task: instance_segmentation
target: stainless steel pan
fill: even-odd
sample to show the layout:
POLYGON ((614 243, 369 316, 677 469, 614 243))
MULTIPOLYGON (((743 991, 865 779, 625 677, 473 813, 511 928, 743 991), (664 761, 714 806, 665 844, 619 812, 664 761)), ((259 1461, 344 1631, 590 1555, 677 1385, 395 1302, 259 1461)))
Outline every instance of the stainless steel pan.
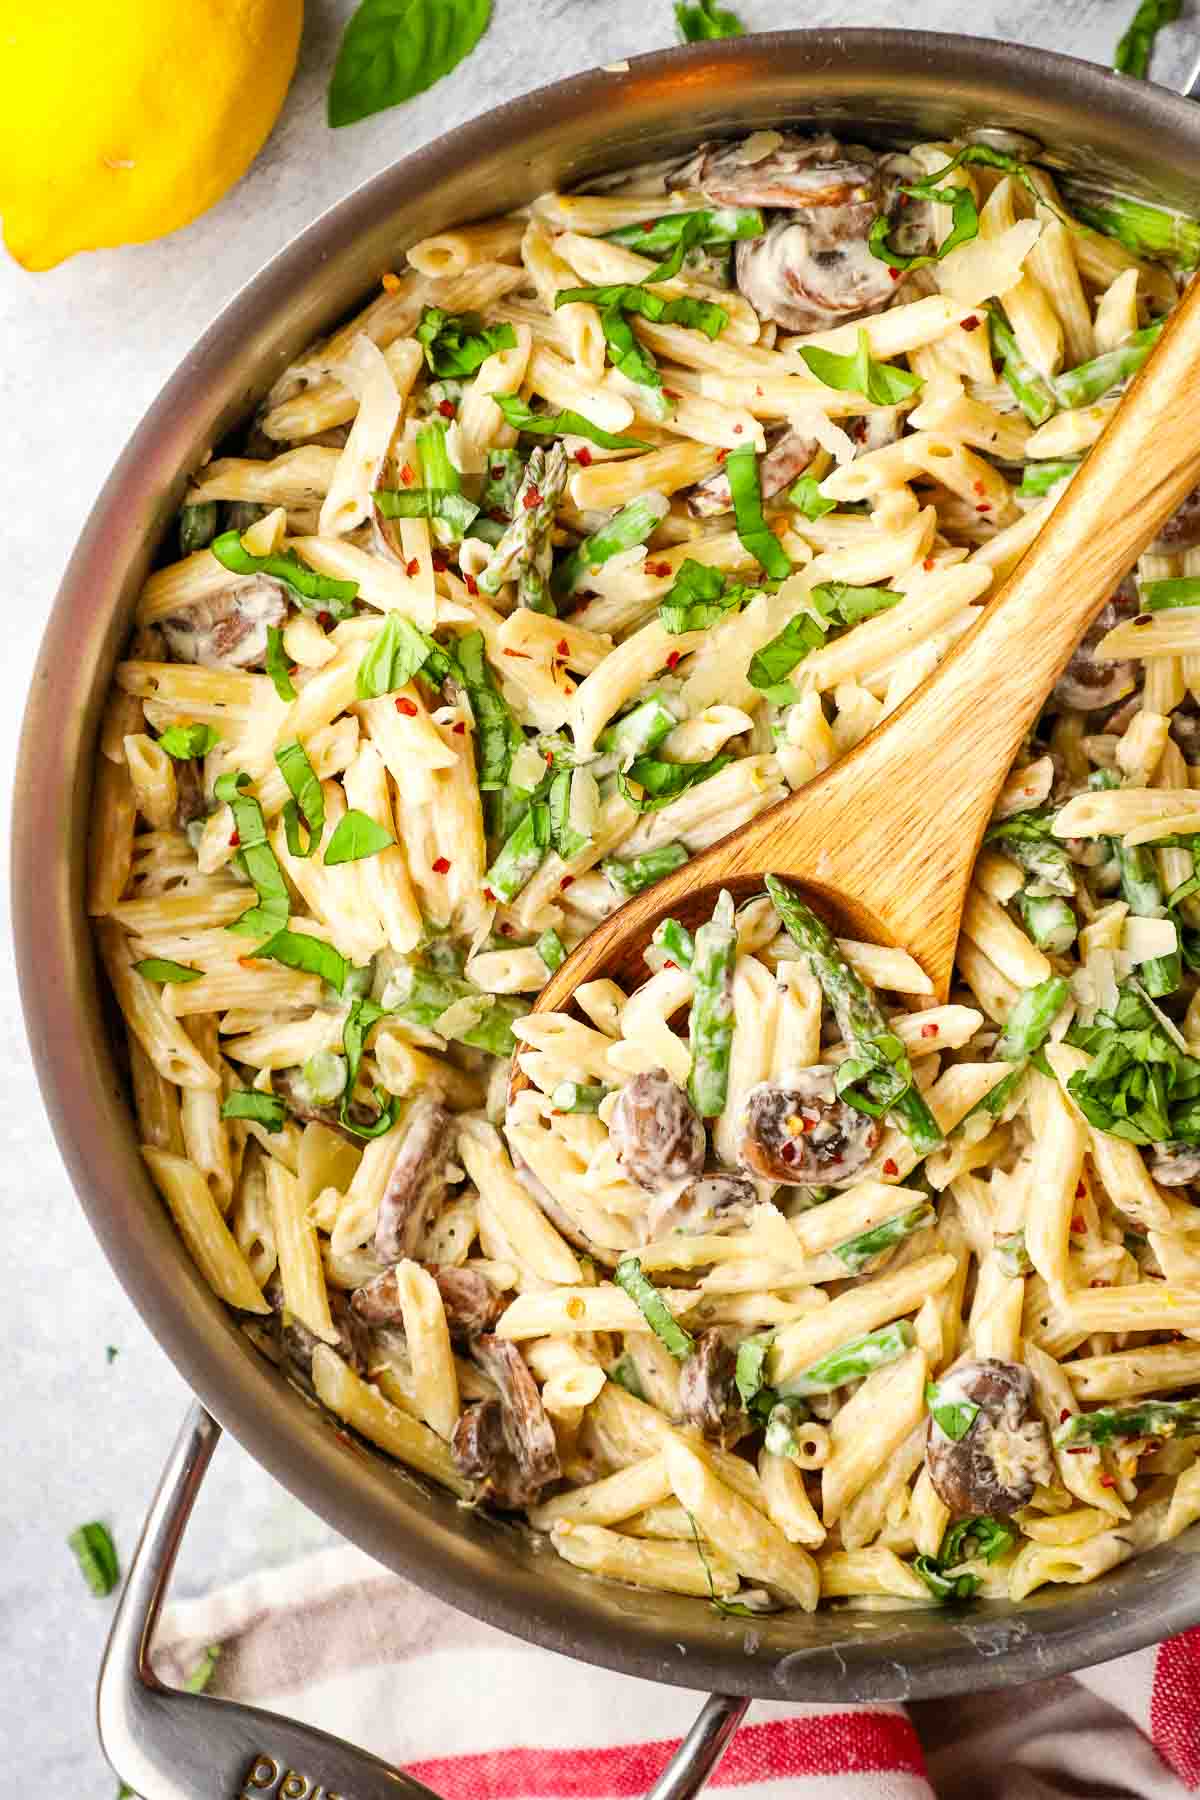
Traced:
POLYGON ((58 595, 31 692, 17 774, 13 864, 16 932, 24 1009, 46 1102, 75 1186, 118 1276, 199 1400, 169 1467, 128 1580, 100 1686, 100 1732, 115 1767, 148 1800, 223 1800, 240 1793, 353 1800, 428 1793, 392 1769, 324 1736, 229 1703, 162 1690, 149 1671, 145 1647, 188 1511, 222 1423, 291 1491, 369 1553, 455 1606, 543 1646, 610 1667, 715 1694, 658 1795, 690 1794, 714 1764, 750 1696, 845 1702, 939 1695, 1023 1682, 1123 1653, 1200 1621, 1199 1532, 1081 1588, 1043 1590, 1024 1603, 922 1613, 781 1615, 752 1622, 722 1617, 702 1602, 603 1585, 574 1570, 511 1527, 471 1513, 346 1440, 256 1353, 195 1272, 145 1174, 112 1055, 83 907, 86 824, 97 718, 139 585, 182 489, 182 472, 251 408, 294 354, 353 306, 411 242, 439 228, 513 207, 538 193, 717 134, 784 122, 831 127, 884 143, 1000 127, 1032 134, 1055 162, 1122 189, 1200 213, 1200 117, 1184 98, 1065 57, 965 37, 911 32, 833 30, 760 35, 637 59, 625 71, 587 73, 496 110, 382 173, 324 216, 241 292, 201 340, 140 426, 95 508, 58 595))

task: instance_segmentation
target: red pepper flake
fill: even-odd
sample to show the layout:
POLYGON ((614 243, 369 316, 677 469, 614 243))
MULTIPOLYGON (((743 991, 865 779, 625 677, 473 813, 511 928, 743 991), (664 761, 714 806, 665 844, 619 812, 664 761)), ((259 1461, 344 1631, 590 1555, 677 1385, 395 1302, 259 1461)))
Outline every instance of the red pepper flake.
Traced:
POLYGON ((506 656, 526 660, 531 660, 530 654, 518 650, 510 647, 505 647, 503 652, 506 656))
POLYGON ((680 394, 678 390, 674 390, 664 387, 662 391, 666 397, 675 400, 680 399, 680 394))
POLYGON ((443 399, 438 404, 438 412, 444 417, 448 419, 453 419, 455 415, 455 408, 453 402, 448 399, 443 399))
POLYGON ((553 766, 554 757, 553 756, 553 752, 547 751, 544 758, 547 766, 553 766))
POLYGON ((644 565, 645 572, 652 577, 664 579, 671 575, 671 565, 666 562, 647 561, 644 565))
POLYGON ((922 565, 925 572, 932 572, 935 566, 935 562, 934 557, 930 556, 925 558, 922 565))
POLYGON ((442 551, 434 549, 431 553, 431 559, 433 570, 438 573, 442 573, 446 571, 448 567, 448 559, 442 551))
POLYGON ((332 622, 332 615, 327 611, 320 611, 317 616, 318 622, 323 629, 327 629, 332 622))
POLYGON ((648 219, 641 222, 640 227, 643 232, 648 233, 652 231, 655 223, 653 219, 648 219))
POLYGON ((432 865, 433 872, 442 875, 446 874, 450 869, 451 865, 449 860, 443 856, 435 860, 432 865))
POLYGON ((565 889, 574 884, 575 877, 571 875, 567 875, 560 881, 560 889, 565 889))
POLYGON ((723 462, 727 457, 729 453, 728 447, 721 447, 718 451, 718 461, 723 462))
POLYGON ((892 1177, 899 1173, 898 1164, 890 1157, 883 1162, 882 1171, 885 1175, 892 1177))
POLYGON ((566 639, 562 638, 557 642, 556 651, 559 656, 566 657, 569 651, 569 647, 566 639))
POLYGON ((959 322, 963 330, 968 332, 973 331, 978 328, 981 322, 976 315, 971 315, 959 322))
POLYGON ((1077 1215, 1071 1217, 1070 1226, 1070 1232, 1081 1235, 1085 1233, 1086 1228, 1084 1220, 1077 1215))
POLYGON ((973 490, 976 494, 981 496, 985 494, 986 490, 985 485, 982 481, 977 479, 973 484, 973 490))
POLYGON ((240 843, 240 836, 236 828, 232 833, 229 839, 229 845, 236 848, 240 843))
POLYGON ((489 510, 488 517, 494 522, 503 526, 507 526, 510 521, 507 514, 501 508, 497 507, 489 510))
POLYGON ((939 1026, 935 1023, 927 1023, 921 1027, 921 1036, 926 1039, 936 1037, 939 1032, 939 1026))
POLYGON ((593 457, 591 452, 586 445, 580 445, 575 454, 575 460, 581 467, 590 467, 593 461, 593 457))
POLYGON ((678 664, 681 659, 682 653, 677 650, 670 652, 666 660, 666 666, 668 670, 673 670, 678 664))
POLYGON ((405 486, 410 486, 414 484, 416 479, 415 473, 411 465, 406 462, 402 467, 400 471, 400 479, 405 486))
POLYGON ((259 967, 258 959, 252 956, 239 956, 237 959, 239 966, 252 971, 259 967))
POLYGON ((1114 1479, 1111 1475, 1103 1474, 1099 1478, 1099 1485, 1105 1488, 1114 1488, 1116 1484, 1114 1479))
POLYGON ((406 563, 405 570, 406 575, 411 579, 416 577, 419 573, 420 566, 418 558, 412 558, 406 563))
POLYGON ((742 435, 744 432, 744 427, 741 423, 737 423, 732 428, 734 435, 742 435))
POLYGON ((509 922, 502 922, 499 926, 499 932, 502 936, 511 937, 515 934, 515 926, 509 922))
POLYGON ((889 275, 892 280, 897 281, 900 279, 901 271, 894 269, 889 269, 889 275))
POLYGON ((460 735, 465 734, 466 727, 465 722, 460 720, 453 725, 453 733, 460 735))
POLYGON ((1086 1185, 1082 1179, 1077 1181, 1075 1193, 1077 1199, 1086 1197, 1086 1185))
POLYGON ((852 430, 852 435, 856 441, 860 443, 865 442, 867 435, 867 426, 865 420, 861 419, 855 421, 852 430))
POLYGON ((483 896, 488 903, 496 903, 496 896, 490 889, 485 887, 482 891, 483 896))
POLYGON ((783 1161, 790 1165, 795 1161, 797 1153, 796 1145, 790 1142, 786 1142, 780 1146, 780 1156, 783 1161))
POLYGON ((385 291, 390 294, 398 292, 402 285, 398 275, 388 270, 381 275, 381 284, 385 291))
POLYGON ((677 970, 679 966, 676 962, 668 958, 664 963, 663 967, 666 969, 677 970))
POLYGON ((523 506, 526 511, 534 510, 542 501, 542 496, 539 489, 535 486, 531 486, 525 493, 523 497, 523 506))
POLYGON ((466 573, 463 577, 464 583, 469 594, 473 597, 477 597, 479 591, 477 581, 473 575, 466 573))
POLYGON ((1111 1284, 1102 1278, 1097 1278, 1092 1280, 1088 1285, 1092 1288, 1105 1288, 1111 1284))
POLYGON ((404 716, 412 717, 417 716, 418 708, 415 702, 406 697, 398 696, 395 700, 395 709, 404 716))
POLYGON ((1068 1448, 1067 1453, 1074 1455, 1081 1455, 1089 1453, 1087 1447, 1074 1447, 1072 1448, 1068 1448))
POLYGON ((1070 1410, 1065 1408, 1060 1410, 1059 1419, 1060 1424, 1065 1422, 1071 1415, 1070 1410))
POLYGON ((756 397, 762 397, 764 391, 761 385, 756 384, 755 391, 756 397))
POLYGON ((977 505, 977 512, 981 514, 985 514, 991 511, 991 507, 990 503, 982 502, 977 505))

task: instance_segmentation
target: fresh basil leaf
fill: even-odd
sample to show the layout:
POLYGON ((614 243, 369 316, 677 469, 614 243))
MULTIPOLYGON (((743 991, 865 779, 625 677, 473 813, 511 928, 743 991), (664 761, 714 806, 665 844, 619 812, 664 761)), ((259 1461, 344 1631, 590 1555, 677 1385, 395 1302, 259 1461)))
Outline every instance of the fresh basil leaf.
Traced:
POLYGON ((359 666, 356 682, 356 692, 359 699, 379 698, 403 686, 424 667, 430 655, 430 641, 401 613, 393 611, 388 613, 384 626, 371 643, 359 666))
POLYGON ((451 673, 463 686, 470 702, 477 729, 477 747, 479 759, 478 784, 482 792, 504 787, 508 782, 513 756, 525 743, 524 735, 497 686, 486 657, 483 633, 476 631, 459 638, 455 647, 455 661, 451 673))
POLYGON ((293 797, 285 805, 283 814, 286 839, 290 854, 301 859, 309 857, 316 849, 324 828, 325 818, 323 790, 304 749, 297 739, 275 749, 275 761, 293 797), (299 826, 302 818, 309 834, 307 846, 302 845, 299 826))
POLYGON ((234 860, 251 882, 258 896, 259 905, 242 915, 227 928, 233 932, 256 936, 265 931, 274 933, 286 926, 290 911, 290 894, 276 856, 268 841, 264 820, 258 800, 241 792, 250 784, 245 772, 226 772, 216 781, 214 792, 218 802, 229 805, 232 813, 238 844, 234 860))
POLYGON ((828 620, 851 628, 864 620, 890 609, 899 603, 902 595, 894 591, 873 586, 860 586, 839 582, 821 583, 812 590, 813 601, 828 620))
POLYGON ((245 550, 238 530, 222 533, 211 545, 213 556, 232 572, 244 575, 263 575, 288 586, 308 611, 328 611, 334 619, 343 620, 352 616, 358 589, 358 582, 338 580, 321 574, 310 568, 293 552, 256 556, 245 550))
POLYGON ((191 724, 169 726, 158 736, 157 743, 172 759, 184 761, 205 755, 220 741, 219 735, 209 724, 191 724))
POLYGON ((977 1577, 967 1574, 952 1578, 946 1575, 940 1566, 938 1559, 922 1554, 914 1557, 912 1567, 937 1599, 943 1603, 956 1599, 969 1599, 977 1593, 980 1584, 977 1577))
POLYGON ((346 811, 332 833, 324 851, 323 862, 326 867, 357 861, 377 854, 396 843, 393 835, 364 812, 351 808, 346 811))
POLYGON ((308 932, 294 932, 285 928, 260 945, 251 953, 254 958, 274 960, 290 968, 318 975, 340 994, 344 988, 348 972, 347 961, 332 944, 308 932))
POLYGON ((637 1368, 629 1353, 625 1352, 607 1373, 609 1380, 622 1387, 636 1399, 645 1401, 646 1397, 637 1368))
POLYGON ((490 0, 363 0, 345 28, 329 90, 327 116, 330 127, 342 127, 403 102, 428 89, 455 68, 473 50, 488 26, 491 10, 490 0))
POLYGON ((659 810, 689 788, 712 777, 734 760, 732 755, 722 753, 706 762, 687 764, 670 763, 648 756, 636 757, 626 770, 617 774, 618 788, 626 802, 638 812, 643 813, 659 810), (629 787, 630 781, 639 784, 643 791, 640 799, 634 797, 629 787))
POLYGON ((766 228, 763 213, 757 208, 727 207, 695 212, 671 213, 623 226, 603 234, 605 240, 650 256, 672 251, 683 236, 694 246, 728 245, 740 240, 761 236, 766 228))
POLYGON ((517 342, 514 327, 506 322, 486 327, 477 313, 452 315, 437 307, 425 307, 414 334, 421 346, 429 369, 439 376, 466 376, 474 373, 487 358, 498 351, 514 348, 517 342))
POLYGON ((220 1111, 223 1119, 242 1119, 259 1123, 271 1134, 282 1129, 286 1119, 286 1109, 282 1099, 272 1094, 250 1089, 235 1089, 223 1100, 220 1111))
POLYGON ((93 1521, 80 1526, 69 1535, 67 1542, 92 1593, 98 1597, 106 1597, 114 1590, 120 1579, 119 1563, 111 1535, 103 1524, 93 1521))
MULTIPOLYGON (((608 432, 581 414, 568 409, 557 412, 536 412, 517 395, 494 394, 492 398, 508 424, 519 432, 538 437, 574 436, 584 438, 600 447, 610 449, 649 449, 648 443, 626 435, 608 432)), ((494 457, 496 452, 489 452, 489 458, 494 457)))
POLYGON ((166 984, 186 984, 202 978, 202 971, 187 966, 165 958, 150 957, 141 960, 133 965, 136 971, 147 979, 166 984))
POLYGON ((810 474, 802 474, 792 485, 786 498, 809 520, 814 522, 837 508, 837 502, 822 495, 818 479, 810 474))
MULTIPOLYGON (((823 647, 826 640, 826 631, 809 612, 800 612, 786 626, 754 655, 748 669, 748 679, 751 685, 774 699, 779 686, 810 653, 823 647)), ((785 699, 776 703, 786 703, 797 696, 789 690, 785 699)))
POLYGON ((644 1273, 639 1257, 627 1254, 618 1261, 614 1274, 614 1280, 636 1304, 652 1330, 672 1356, 679 1360, 687 1359, 694 1347, 694 1339, 674 1318, 658 1290, 644 1273))
POLYGON ((296 690, 291 680, 292 666, 283 645, 283 634, 281 628, 269 626, 267 630, 267 649, 265 661, 266 672, 271 679, 278 697, 287 704, 297 699, 296 690))
POLYGON ((675 9, 676 22, 683 42, 689 43, 735 36, 744 34, 745 27, 735 12, 717 6, 714 0, 695 0, 694 5, 682 0, 676 0, 675 9))
POLYGON ((961 1441, 969 1431, 981 1408, 969 1399, 943 1400, 939 1397, 941 1391, 936 1383, 927 1382, 925 1392, 926 1403, 931 1415, 942 1432, 954 1442, 961 1441))
POLYGON ((952 1568, 964 1561, 979 1558, 991 1564, 1007 1553, 1017 1541, 1017 1535, 1005 1521, 982 1516, 960 1519, 947 1529, 940 1546, 937 1560, 943 1567, 952 1568))
POLYGON ((195 1694, 204 1692, 211 1681, 222 1648, 218 1645, 209 1645, 204 1651, 200 1659, 184 1682, 184 1691, 195 1694))
POLYGON ((1100 1013, 1090 1026, 1072 1025, 1066 1041, 1092 1054, 1091 1065, 1068 1078, 1068 1091, 1089 1123, 1113 1135, 1138 1144, 1169 1142, 1200 1143, 1200 1061, 1178 1049, 1133 984, 1125 984, 1118 991, 1118 1004, 1111 1014, 1100 1013))
POLYGON ((853 356, 840 355, 817 347, 802 347, 799 354, 813 375, 826 386, 839 391, 857 393, 878 405, 891 406, 902 403, 918 391, 923 384, 919 376, 873 359, 869 353, 869 338, 865 329, 860 328, 857 335, 857 350, 853 356))
POLYGON ((731 452, 725 459, 724 468, 729 484, 739 540, 772 579, 783 580, 791 573, 791 562, 778 539, 767 527, 763 514, 758 459, 754 447, 747 446, 731 452))
POLYGON ((978 212, 973 194, 968 187, 938 187, 930 180, 899 188, 900 194, 949 207, 951 211, 951 229, 938 248, 931 254, 906 255, 894 249, 888 242, 891 223, 886 213, 878 213, 868 232, 868 248, 873 255, 896 271, 911 271, 939 262, 960 245, 976 238, 979 227, 978 212))
POLYGON ((659 616, 664 627, 672 636, 708 628, 741 607, 756 591, 739 585, 727 585, 723 572, 688 558, 680 565, 671 588, 660 603, 659 616))

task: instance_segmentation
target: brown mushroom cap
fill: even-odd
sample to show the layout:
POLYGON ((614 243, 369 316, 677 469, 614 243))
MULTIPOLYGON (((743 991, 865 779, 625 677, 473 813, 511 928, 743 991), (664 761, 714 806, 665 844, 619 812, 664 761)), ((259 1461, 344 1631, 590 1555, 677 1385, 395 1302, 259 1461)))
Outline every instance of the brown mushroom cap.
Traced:
POLYGON ((648 1191, 657 1192, 698 1176, 704 1168, 707 1141, 703 1125, 684 1092, 661 1068, 637 1075, 621 1089, 609 1120, 610 1139, 618 1162, 629 1178, 648 1191))
POLYGON ((870 1158, 881 1136, 881 1123, 838 1099, 833 1070, 823 1064, 793 1072, 786 1084, 766 1082, 754 1086, 746 1097, 738 1156, 740 1166, 754 1176, 782 1183, 813 1186, 839 1186, 853 1179, 870 1158))
POLYGON ((953 1516, 1007 1516, 1028 1503, 1037 1484, 1049 1480, 1053 1468, 1045 1426, 1035 1410, 1033 1379, 1025 1366, 993 1358, 963 1362, 939 1381, 939 1398, 944 1402, 968 1401, 980 1408, 966 1432, 956 1441, 931 1416, 927 1430, 926 1461, 932 1485, 953 1516))
POLYGON ((709 1438, 724 1444, 737 1434, 738 1421, 743 1422, 740 1401, 735 1385, 736 1357, 720 1328, 706 1329, 697 1337, 692 1351, 680 1368, 679 1395, 683 1418, 709 1438))

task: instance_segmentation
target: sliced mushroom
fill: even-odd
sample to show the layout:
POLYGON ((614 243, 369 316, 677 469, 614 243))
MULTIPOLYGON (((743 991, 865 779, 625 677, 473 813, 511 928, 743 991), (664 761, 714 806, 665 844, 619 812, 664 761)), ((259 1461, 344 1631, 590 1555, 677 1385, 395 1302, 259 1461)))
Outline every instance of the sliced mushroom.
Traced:
POLYGON ((736 1357, 719 1328, 709 1328, 696 1338, 693 1350, 681 1366, 679 1388, 680 1405, 684 1419, 712 1440, 725 1444, 737 1438, 744 1415, 735 1384, 736 1357))
POLYGON ((175 818, 177 827, 183 831, 191 822, 205 817, 210 809, 203 781, 203 763, 198 757, 177 761, 174 765, 177 801, 175 818))
POLYGON ((1189 765, 1200 761, 1200 710, 1190 692, 1170 715, 1169 729, 1171 738, 1177 743, 1189 765))
MULTIPOLYGON (((476 1271, 447 1265, 429 1268, 440 1292, 451 1337, 460 1343, 491 1329, 505 1308, 504 1298, 476 1271)), ((399 1326, 403 1317, 399 1299, 399 1286, 395 1268, 389 1268, 365 1283, 352 1294, 351 1304, 356 1315, 370 1325, 399 1326)))
POLYGON ((288 610, 277 583, 260 575, 233 582, 211 597, 197 601, 160 621, 172 660, 213 668, 240 669, 264 667, 268 643, 267 628, 281 626, 288 610))
POLYGON ((1158 536, 1148 548, 1155 554, 1171 554, 1200 545, 1200 485, 1189 493, 1162 527, 1158 536))
POLYGON ((829 239, 866 234, 877 210, 877 161, 870 150, 855 145, 844 149, 832 136, 808 137, 793 133, 778 133, 778 142, 764 155, 748 160, 745 139, 732 144, 705 143, 673 178, 672 186, 699 187, 713 205, 776 208, 807 212, 824 220, 824 234, 829 239))
POLYGON ((445 1170, 451 1146, 452 1115, 443 1104, 423 1096, 411 1105, 403 1138, 380 1202, 375 1238, 375 1251, 380 1261, 391 1265, 413 1255, 435 1199, 439 1198, 445 1186, 445 1170))
POLYGON ((1161 1143, 1152 1146, 1150 1174, 1157 1183, 1166 1186, 1181 1186, 1200 1180, 1200 1147, 1182 1143, 1161 1143))
POLYGON ((647 1210, 647 1242, 669 1233, 717 1233, 747 1222, 751 1208, 758 1202, 758 1194, 752 1181, 745 1177, 721 1172, 707 1175, 689 1183, 677 1193, 669 1188, 656 1195, 647 1210))
MULTIPOLYGON (((275 1279, 266 1287, 265 1296, 275 1310, 274 1322, 282 1367, 308 1392, 313 1393, 311 1374, 313 1352, 321 1340, 301 1320, 284 1308, 281 1282, 275 1279)), ((338 1290, 331 1290, 329 1296, 330 1313, 339 1338, 333 1348, 358 1374, 365 1374, 368 1368, 369 1332, 364 1322, 355 1315, 347 1298, 338 1290)))
MULTIPOLYGON (((479 1366, 497 1385, 503 1444, 509 1467, 503 1459, 493 1459, 493 1474, 498 1502, 505 1504, 500 1495, 508 1494, 508 1505, 527 1505, 547 1484, 560 1478, 561 1470, 553 1427, 543 1406, 537 1384, 514 1343, 485 1334, 473 1340, 472 1353, 479 1366)), ((494 1426, 487 1426, 487 1443, 494 1447, 494 1426)))
POLYGON ((1050 1480, 1053 1470, 1047 1431, 1035 1407, 1033 1378, 1023 1365, 994 1359, 963 1362, 939 1382, 939 1400, 944 1403, 969 1402, 980 1408, 963 1435, 955 1441, 931 1416, 927 1430, 926 1461, 933 1487, 953 1516, 1007 1516, 1028 1503, 1036 1485, 1050 1480))
POLYGON ((621 1168, 636 1184, 654 1193, 701 1174, 706 1152, 705 1129, 684 1092, 661 1068, 637 1075, 621 1089, 609 1120, 610 1140, 621 1168))
MULTIPOLYGON (((761 492, 764 500, 768 500, 788 486, 808 468, 818 448, 816 441, 787 426, 782 432, 775 434, 759 464, 761 492)), ((688 511, 695 517, 703 517, 731 511, 733 503, 727 475, 721 469, 691 487, 687 497, 688 511)))
POLYGON ((763 236, 737 243, 735 262, 737 286, 761 318, 773 321, 790 332, 813 332, 881 310, 893 298, 898 284, 893 271, 869 250, 865 235, 849 236, 842 242, 818 242, 809 226, 796 217, 784 215, 771 224, 763 236))
POLYGON ((821 1064, 794 1072, 786 1084, 763 1082, 752 1088, 746 1097, 738 1159, 741 1167, 757 1177, 795 1185, 836 1187, 850 1183, 870 1158, 881 1136, 881 1123, 838 1099, 833 1070, 821 1064))
POLYGON ((1060 705, 1082 711, 1094 711, 1117 703, 1137 688, 1138 666, 1130 661, 1113 661, 1097 659, 1095 651, 1102 638, 1120 622, 1135 615, 1138 609, 1137 591, 1132 582, 1126 578, 1090 626, 1054 687, 1052 698, 1060 705))
POLYGON ((482 1399, 465 1406, 457 1422, 450 1441, 451 1455, 459 1473, 480 1484, 480 1497, 506 1508, 516 1508, 526 1502, 511 1493, 514 1470, 506 1448, 501 1407, 497 1399, 482 1399))

